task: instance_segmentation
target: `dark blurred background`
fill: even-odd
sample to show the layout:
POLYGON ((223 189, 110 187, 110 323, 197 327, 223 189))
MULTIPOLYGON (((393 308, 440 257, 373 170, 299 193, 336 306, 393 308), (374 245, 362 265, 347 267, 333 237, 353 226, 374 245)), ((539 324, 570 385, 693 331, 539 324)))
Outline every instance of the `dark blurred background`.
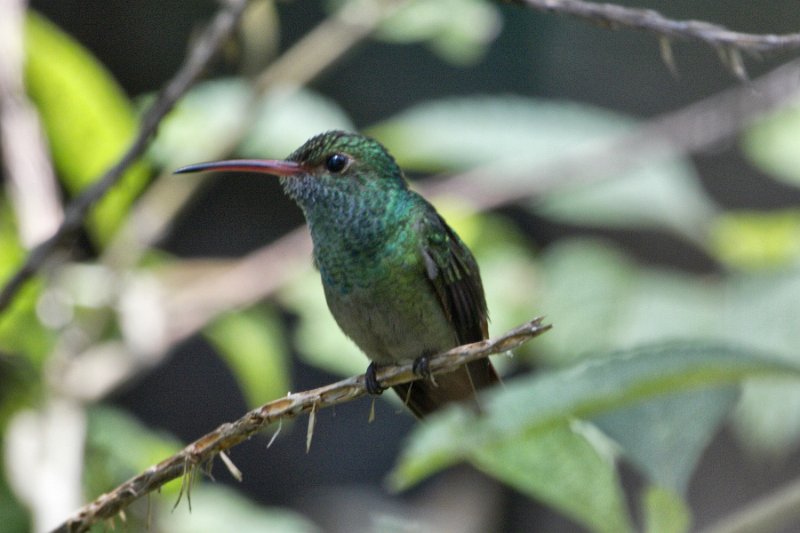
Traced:
MULTIPOLYGON (((570 18, 541 14, 502 4, 503 30, 479 63, 461 68, 444 62, 423 45, 394 45, 368 40, 310 84, 343 107, 358 127, 368 126, 422 100, 450 95, 508 94, 580 101, 642 118, 656 116, 740 83, 709 47, 697 43, 675 42, 676 77, 660 58, 657 38, 630 30, 614 31, 570 18)), ((383 480, 414 420, 385 401, 376 402, 377 420, 368 425, 369 400, 362 400, 319 413, 312 449, 305 453, 305 419, 286 427, 268 451, 266 438, 256 438, 232 451, 232 459, 245 474, 239 487, 261 503, 295 507, 325 523, 328 505, 338 505, 332 494, 363 499, 364 508, 406 505, 435 492, 436 478, 397 500, 384 499, 383 480)), ((106 65, 132 98, 159 89, 178 67, 195 32, 216 10, 217 4, 209 1, 141 0, 34 0, 30 4, 88 47, 106 65)), ((116 395, 114 402, 132 412, 149 426, 166 429, 188 442, 248 409, 230 372, 205 341, 198 337, 183 342, 165 363, 116 395)), ((181 257, 238 257, 274 239, 302 223, 302 215, 281 192, 277 182, 239 179, 213 181, 196 196, 160 247, 181 257)), ((795 455, 779 468, 765 468, 743 454, 725 430, 707 450, 690 490, 697 525, 705 524, 800 472, 800 456, 795 455)), ((763 207, 797 205, 800 191, 764 177, 740 155, 736 144, 729 142, 692 158, 708 192, 725 207, 763 207)), ((541 219, 521 210, 505 207, 502 212, 518 222, 532 241, 541 249, 566 235, 580 232, 607 236, 647 263, 668 265, 699 272, 714 272, 715 261, 678 238, 650 230, 635 234, 570 226, 541 219)), ((785 33, 800 28, 800 11, 796 0, 675 0, 668 2, 643 1, 618 3, 653 8, 670 17, 702 19, 745 32, 785 33)), ((478 482, 502 501, 506 531, 530 531, 529 523, 542 524, 541 531, 581 531, 543 507, 531 507, 530 502, 465 468, 446 475, 463 477, 465 486, 478 482)), ((279 2, 281 26, 280 49, 287 48, 325 16, 320 2, 279 2)), ((333 381, 336 377, 297 361, 292 368, 292 387, 299 391, 333 381)), ((755 78, 787 57, 746 58, 748 73, 755 78)), ((224 53, 208 76, 224 73, 232 68, 224 53)), ((220 482, 235 484, 219 466, 215 471, 220 482)), ((625 483, 634 486, 640 483, 635 474, 625 471, 625 483)))

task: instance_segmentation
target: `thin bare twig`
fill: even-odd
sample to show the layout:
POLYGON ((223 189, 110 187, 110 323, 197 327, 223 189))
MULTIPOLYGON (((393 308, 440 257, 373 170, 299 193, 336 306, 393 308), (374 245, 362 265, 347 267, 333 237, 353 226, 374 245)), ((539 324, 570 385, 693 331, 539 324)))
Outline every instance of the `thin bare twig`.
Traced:
POLYGON ((800 33, 778 35, 774 34, 754 34, 732 31, 720 25, 698 20, 676 20, 670 19, 652 9, 631 8, 609 3, 600 3, 581 0, 513 0, 516 3, 538 11, 559 13, 606 25, 612 28, 627 28, 648 31, 669 39, 699 40, 717 48, 728 48, 755 53, 794 50, 800 49, 800 33))
MULTIPOLYGON (((176 454, 141 473, 86 505, 54 530, 54 533, 77 533, 85 531, 94 523, 112 518, 137 499, 157 489, 172 479, 192 474, 198 466, 206 465, 217 455, 261 431, 274 422, 296 417, 305 413, 351 401, 367 394, 364 375, 359 375, 316 389, 292 394, 264 405, 249 412, 235 422, 227 423, 195 441, 176 454)), ((430 358, 430 369, 433 375, 451 372, 468 362, 511 350, 550 329, 550 325, 542 323, 543 318, 537 318, 498 337, 454 348, 430 358)), ((377 374, 378 381, 384 388, 417 380, 412 363, 383 367, 377 374)))
POLYGON ((35 274, 66 237, 78 230, 91 206, 119 181, 125 171, 144 151, 162 119, 172 108, 177 101, 191 86, 203 71, 233 30, 247 2, 246 0, 228 0, 220 10, 198 41, 191 49, 187 58, 181 68, 162 90, 155 101, 143 116, 138 133, 130 147, 113 166, 69 204, 65 210, 64 220, 55 233, 32 250, 21 267, 10 277, 0 293, 0 312, 6 309, 27 280, 35 274))
POLYGON ((0 56, 0 144, 7 173, 8 196, 15 210, 21 242, 26 248, 34 246, 50 236, 60 224, 63 215, 56 181, 37 113, 25 94, 23 81, 24 45, 23 31, 26 2, 22 0, 0 0, 0 48, 3 52, 0 56))

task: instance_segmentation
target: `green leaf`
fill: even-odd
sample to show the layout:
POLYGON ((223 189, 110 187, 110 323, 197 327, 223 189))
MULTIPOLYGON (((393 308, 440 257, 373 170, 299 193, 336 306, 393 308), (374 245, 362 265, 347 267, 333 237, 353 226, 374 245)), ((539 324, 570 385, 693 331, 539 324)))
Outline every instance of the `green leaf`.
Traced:
POLYGON ((473 432, 471 413, 461 408, 445 410, 429 423, 419 426, 405 447, 400 461, 390 476, 390 485, 396 489, 404 489, 442 469, 464 460, 469 460, 478 468, 524 493, 554 507, 596 531, 622 532, 631 530, 612 455, 588 424, 565 421, 528 431, 521 429, 520 433, 500 439, 489 439, 473 432))
POLYGON ((472 459, 478 468, 533 498, 543 501, 596 532, 621 533, 632 530, 623 494, 612 458, 602 455, 582 433, 565 423, 542 430, 525 432, 515 438, 502 440, 476 450, 472 459))
POLYGON ((493 186, 502 187, 508 183, 507 172, 524 170, 552 159, 556 155, 581 143, 586 143, 624 132, 632 123, 630 119, 612 112, 577 103, 532 99, 510 96, 500 97, 464 97, 425 102, 414 106, 386 120, 367 129, 368 133, 378 138, 387 145, 401 166, 406 169, 420 171, 464 170, 483 165, 491 165, 499 171, 492 176, 493 186))
POLYGON ((748 270, 772 269, 798 263, 800 259, 800 209, 785 209, 766 212, 748 211, 728 212, 717 217, 711 232, 711 251, 722 262, 733 267, 748 270))
POLYGON ((161 166, 170 168, 207 159, 240 135, 245 134, 238 146, 228 148, 245 157, 285 157, 312 136, 330 129, 353 130, 354 126, 342 109, 333 101, 305 88, 277 87, 259 99, 250 84, 244 78, 226 78, 201 83, 194 87, 176 106, 163 122, 148 155, 161 166))
POLYGON ((642 499, 642 503, 645 526, 644 533, 687 533, 691 525, 691 513, 683 500, 673 492, 657 486, 650 486, 645 489, 642 499))
POLYGON ((742 146, 746 155, 759 167, 770 175, 786 183, 796 186, 800 184, 800 103, 795 102, 790 105, 779 109, 770 115, 762 118, 746 131, 742 138, 742 146))
POLYGON ((38 368, 44 361, 52 349, 55 342, 55 334, 40 322, 36 307, 42 293, 43 285, 40 281, 34 281, 25 285, 16 296, 10 306, 0 316, 0 351, 11 354, 24 356, 38 368))
MULTIPOLYGON (((800 330, 795 326, 800 320, 800 271, 796 268, 761 270, 757 273, 731 274, 726 277, 704 276, 700 277, 674 272, 641 268, 621 253, 598 241, 570 240, 548 248, 541 261, 544 274, 532 287, 535 291, 531 299, 556 327, 535 343, 537 361, 560 365, 591 356, 599 350, 630 347, 641 343, 682 338, 712 339, 778 355, 800 362, 796 348, 800 342, 800 330)), ((745 447, 758 456, 780 456, 796 448, 800 440, 800 420, 791 413, 800 408, 800 384, 779 382, 774 379, 761 379, 747 383, 734 416, 734 426, 745 447)))
POLYGON ((266 94, 248 120, 252 121, 252 125, 247 135, 236 152, 246 157, 285 157, 311 137, 322 132, 333 129, 354 130, 355 127, 345 112, 332 100, 305 88, 289 87, 279 87, 266 94))
POLYGON ((771 379, 765 378, 750 381, 744 384, 741 399, 733 414, 733 429, 746 451, 759 458, 767 458, 780 461, 800 445, 800 422, 796 415, 800 410, 800 385, 777 378, 771 379))
POLYGON ((447 61, 460 65, 474 63, 483 56, 488 46, 495 38, 501 29, 502 19, 496 6, 483 0, 414 0, 401 6, 379 26, 376 37, 389 42, 400 43, 427 42, 432 49, 447 61))
POLYGON ((283 335, 275 314, 259 309, 229 313, 218 319, 205 330, 206 335, 236 377, 249 406, 254 407, 284 395, 289 389, 289 372, 287 359, 287 348, 283 341, 283 335))
MULTIPOLYGON (((394 487, 405 487, 455 462, 466 459, 481 467, 481 461, 526 436, 537 438, 573 421, 574 417, 596 417, 663 397, 669 394, 717 390, 753 377, 771 376, 796 382, 800 379, 800 365, 738 348, 699 342, 686 342, 643 346, 635 349, 611 353, 565 369, 509 380, 504 388, 488 392, 483 398, 483 414, 455 408, 433 416, 414 430, 392 475, 394 487)), ((620 429, 616 435, 625 444, 630 445, 630 456, 640 460, 648 455, 641 448, 658 437, 660 427, 642 429, 650 434, 635 439, 629 435, 635 428, 620 429)), ((692 409, 711 409, 715 412, 704 420, 717 423, 731 400, 727 392, 714 396, 698 396, 701 405, 694 405, 692 409)), ((686 409, 688 400, 669 400, 656 409, 670 417, 670 443, 681 443, 680 439, 672 434, 680 415, 665 412, 669 409, 686 409)), ((688 474, 671 475, 665 472, 665 463, 652 467, 652 476, 667 479, 677 486, 684 482, 688 474)), ((692 431, 693 437, 682 441, 692 446, 690 453, 697 454, 707 442, 708 432, 692 431)), ((660 422, 643 416, 633 420, 636 425, 656 424, 660 422)), ((695 461, 679 458, 675 466, 684 470, 695 461)), ((667 444, 658 444, 662 451, 666 449, 672 454, 678 453, 667 444)), ((500 470, 497 475, 503 479, 510 474, 500 470)), ((601 438, 592 441, 596 449, 603 449, 597 443, 601 438)))
POLYGON ((7 483, 3 466, 0 463, 0 515, 3 520, 3 531, 7 533, 23 533, 32 531, 31 517, 29 516, 29 512, 17 499, 15 495, 7 483))
POLYGON ((623 455, 654 484, 671 490, 678 494, 685 494, 692 473, 704 450, 732 409, 738 397, 737 387, 729 387, 692 391, 655 397, 624 408, 611 411, 593 419, 596 425, 619 445, 623 455))
MULTIPOLYGON (((719 318, 720 328, 725 330, 725 338, 733 342, 781 355, 792 364, 800 364, 800 352, 796 349, 800 342, 800 329, 796 327, 800 320, 800 271, 793 269, 768 273, 731 276, 726 283, 723 298, 724 306, 719 318)), ((734 427, 745 448, 757 455, 777 458, 797 448, 800 438, 800 419, 795 415, 800 407, 800 384, 774 378, 753 379, 745 385, 741 400, 734 414, 734 427)))
POLYGON ((532 203, 532 209, 540 215, 556 220, 582 225, 627 228, 665 228, 694 240, 702 241, 716 211, 712 201, 701 189, 693 169, 686 162, 675 160, 669 162, 642 166, 619 176, 570 187, 558 188, 541 196, 532 203))
POLYGON ((4 282, 12 275, 22 262, 25 256, 25 250, 19 241, 16 224, 13 215, 13 211, 5 199, 0 197, 0 279, 4 282))
POLYGON ((369 133, 379 138, 387 145, 404 168, 427 171, 481 169, 468 175, 480 187, 489 178, 496 193, 518 195, 522 190, 539 196, 530 206, 538 213, 558 220, 595 226, 668 228, 699 242, 703 239, 716 207, 700 186, 691 165, 684 160, 649 163, 612 178, 572 187, 555 187, 531 182, 530 169, 543 167, 570 153, 577 153, 597 143, 610 140, 628 132, 637 123, 631 118, 605 110, 575 103, 506 97, 474 97, 449 99, 417 105, 369 129, 369 133))
POLYGON ((775 377, 795 381, 800 377, 800 364, 736 347, 696 341, 686 341, 655 344, 614 352, 565 369, 516 380, 508 384, 502 391, 487 397, 485 410, 498 415, 486 417, 485 422, 498 437, 507 432, 549 424, 569 416, 591 417, 610 410, 630 405, 663 394, 716 387, 737 383, 747 378, 762 377, 775 377))
POLYGON ((544 350, 540 357, 551 363, 560 364, 611 349, 631 347, 641 343, 691 337, 725 339, 717 334, 722 327, 719 318, 722 314, 723 289, 712 280, 702 279, 676 272, 641 268, 615 248, 597 240, 572 239, 549 247, 541 259, 542 273, 534 300, 538 308, 557 327, 536 342, 536 347, 544 350))
POLYGON ((227 78, 198 83, 180 100, 162 122, 155 138, 148 152, 148 157, 160 166, 168 168, 207 160, 210 154, 218 153, 221 147, 227 146, 231 139, 250 123, 252 90, 242 78, 227 78))
POLYGON ((568 240, 550 247, 541 259, 543 275, 536 301, 548 318, 556 327, 536 341, 544 352, 543 358, 548 362, 562 364, 618 345, 615 336, 620 329, 620 319, 633 291, 633 285, 639 278, 639 272, 635 265, 618 251, 597 241, 581 240, 568 240), (574 331, 580 331, 580 335, 575 335, 574 331))
MULTIPOLYGON (((795 326, 800 320, 800 271, 796 268, 729 275, 724 278, 709 276, 696 277, 676 272, 639 268, 634 262, 612 248, 597 241, 571 240, 549 247, 542 259, 543 276, 531 287, 536 290, 530 298, 556 327, 531 346, 536 348, 536 360, 558 365, 594 355, 598 351, 635 346, 642 343, 680 338, 712 339, 778 355, 800 362, 796 348, 800 341, 800 330, 795 326)), ((734 417, 734 426, 745 447, 758 456, 780 456, 796 448, 800 440, 800 419, 790 414, 800 408, 800 384, 781 382, 765 378, 746 384, 734 417)))
POLYGON ((439 471, 465 460, 472 451, 479 448, 481 436, 470 430, 474 424, 472 414, 460 407, 456 406, 438 412, 427 420, 425 424, 417 426, 413 431, 404 446, 397 464, 389 475, 389 485, 395 490, 403 490, 408 488, 439 471))
MULTIPOLYGON (((50 352, 55 341, 53 333, 41 323, 37 314, 36 306, 42 291, 42 282, 35 279, 32 283, 25 284, 6 310, 0 314, 0 351, 7 354, 25 356, 35 367, 39 366, 50 352)), ((5 284, 22 262, 26 252, 19 241, 11 210, 4 200, 0 198, 0 284, 5 284)))
MULTIPOLYGON (((26 23, 26 84, 30 97, 36 105, 45 127, 56 168, 67 190, 74 195, 90 184, 114 163, 128 147, 136 132, 137 122, 133 109, 123 91, 99 62, 83 47, 49 21, 29 11, 26 23)), ((147 183, 149 170, 141 163, 131 167, 116 186, 111 189, 92 211, 89 218, 91 234, 101 243, 106 243, 124 218, 128 208, 147 183)))
MULTIPOLYGON (((123 410, 106 406, 95 406, 88 410, 89 417, 88 421, 85 465, 86 469, 85 482, 88 494, 99 494, 106 491, 178 451, 182 446, 175 438, 163 432, 152 430, 123 410)), ((181 480, 176 480, 164 486, 169 494, 176 494, 181 480)))
POLYGON ((299 514, 288 509, 260 506, 240 494, 232 488, 216 485, 203 484, 192 488, 192 499, 195 504, 190 510, 188 504, 172 510, 173 501, 163 501, 163 513, 158 513, 158 530, 167 531, 174 533, 214 533, 222 531, 234 531, 238 533, 259 533, 263 532, 296 533, 317 533, 321 531, 313 522, 299 514))

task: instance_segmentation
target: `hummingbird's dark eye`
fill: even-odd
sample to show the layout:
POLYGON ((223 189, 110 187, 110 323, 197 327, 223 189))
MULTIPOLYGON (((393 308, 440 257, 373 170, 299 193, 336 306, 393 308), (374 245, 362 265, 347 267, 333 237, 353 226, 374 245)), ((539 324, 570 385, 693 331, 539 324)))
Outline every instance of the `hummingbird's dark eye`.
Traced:
POLYGON ((346 166, 349 160, 347 156, 343 154, 339 153, 335 153, 328 158, 326 162, 326 167, 330 172, 337 173, 343 170, 346 166))

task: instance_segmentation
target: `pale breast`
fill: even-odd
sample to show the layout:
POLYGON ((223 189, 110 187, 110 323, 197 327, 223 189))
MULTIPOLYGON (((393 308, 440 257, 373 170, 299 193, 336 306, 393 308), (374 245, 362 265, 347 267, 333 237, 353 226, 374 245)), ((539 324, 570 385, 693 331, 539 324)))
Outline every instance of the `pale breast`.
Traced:
POLYGON ((447 349, 457 344, 456 335, 432 289, 421 264, 409 264, 398 267, 382 269, 387 274, 370 276, 366 281, 362 277, 356 287, 346 292, 325 285, 326 299, 330 310, 343 332, 351 338, 370 359, 380 364, 412 359, 447 349))

